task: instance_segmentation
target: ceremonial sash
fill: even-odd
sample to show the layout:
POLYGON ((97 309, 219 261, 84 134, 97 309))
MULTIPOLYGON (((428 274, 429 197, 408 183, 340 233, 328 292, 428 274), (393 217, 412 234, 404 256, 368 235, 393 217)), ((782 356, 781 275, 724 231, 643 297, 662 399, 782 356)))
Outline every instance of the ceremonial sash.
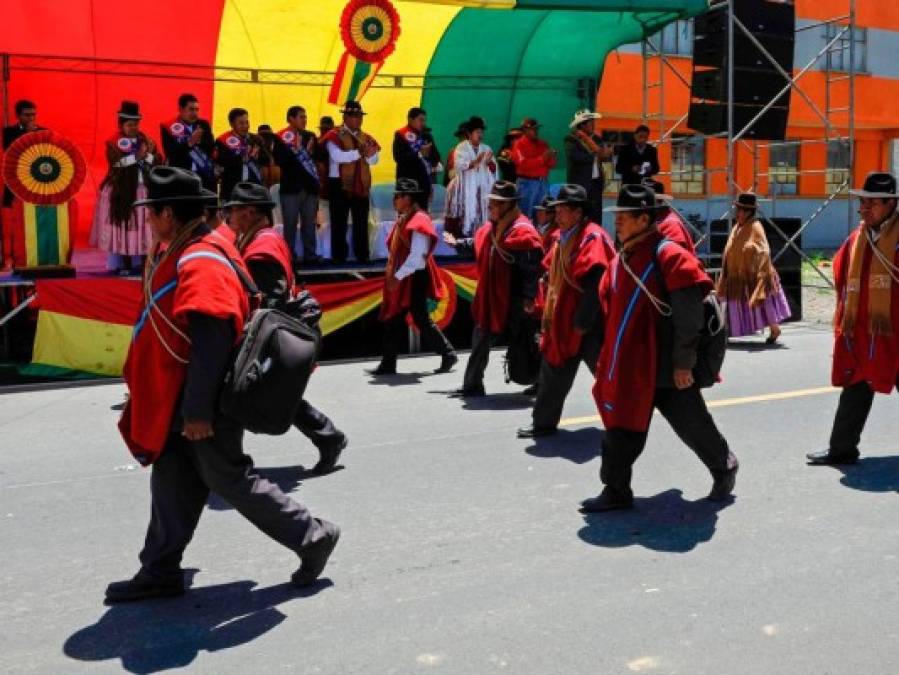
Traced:
MULTIPOLYGON (((190 148, 189 153, 192 163, 192 170, 205 177, 211 176, 213 172, 213 164, 211 158, 198 145, 190 148)), ((169 130, 174 139, 180 144, 186 144, 197 127, 197 124, 189 124, 180 120, 176 120, 169 125, 169 130)))
POLYGON ((409 145, 413 152, 417 155, 424 166, 429 176, 433 169, 427 159, 419 154, 421 149, 426 143, 426 142, 423 136, 417 134, 414 130, 407 126, 399 132, 409 145))
POLYGON ((278 133, 279 136, 292 151, 295 158, 302 168, 320 184, 320 178, 315 163, 302 142, 302 135, 290 129, 285 129, 278 133))
POLYGON ((239 136, 233 132, 228 132, 224 138, 224 143, 227 148, 236 155, 240 156, 243 162, 241 180, 246 181, 251 179, 260 184, 262 183, 262 177, 261 172, 257 164, 248 157, 250 146, 249 141, 249 137, 244 138, 239 136))

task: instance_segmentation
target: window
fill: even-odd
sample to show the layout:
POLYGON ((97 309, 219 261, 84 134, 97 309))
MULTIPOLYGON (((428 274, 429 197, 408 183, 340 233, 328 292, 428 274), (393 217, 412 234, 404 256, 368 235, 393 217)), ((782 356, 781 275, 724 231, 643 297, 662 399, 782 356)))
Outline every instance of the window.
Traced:
POLYGON ((649 38, 656 49, 660 50, 662 54, 673 56, 691 56, 693 52, 693 37, 694 29, 692 20, 678 20, 667 25, 658 32, 649 38))
POLYGON ((773 144, 769 149, 769 190, 771 195, 797 195, 797 187, 798 161, 800 147, 798 143, 789 145, 773 144))
MULTIPOLYGON (((831 70, 848 73, 850 64, 849 39, 849 31, 831 47, 831 52, 825 57, 829 62, 829 66, 831 70)), ((854 31, 855 53, 855 72, 867 72, 867 29, 855 27, 854 31)), ((829 23, 825 25, 824 36, 824 43, 828 43, 836 37, 846 26, 829 23)))
POLYGON ((608 194, 613 194, 617 195, 620 190, 621 184, 620 178, 615 172, 615 163, 621 147, 629 143, 633 140, 633 131, 603 131, 602 136, 603 142, 614 146, 614 155, 610 160, 603 163, 602 168, 604 176, 604 192, 608 194))
POLYGON ((674 194, 703 194, 705 190, 705 145, 704 138, 700 136, 680 135, 675 135, 672 140, 671 151, 672 155, 671 178, 671 189, 674 194))
MULTIPOLYGON (((844 182, 849 180, 849 142, 846 140, 834 140, 828 142, 827 151, 827 157, 826 182, 825 186, 826 194, 830 195, 839 192, 844 182)), ((850 185, 846 182, 846 189, 850 185)))

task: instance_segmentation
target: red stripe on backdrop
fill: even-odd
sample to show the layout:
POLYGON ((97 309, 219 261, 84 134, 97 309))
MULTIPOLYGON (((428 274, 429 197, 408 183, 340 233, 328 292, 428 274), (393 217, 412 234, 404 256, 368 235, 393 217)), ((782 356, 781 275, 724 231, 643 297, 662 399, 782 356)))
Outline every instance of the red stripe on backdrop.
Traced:
POLYGON ((382 291, 384 284, 384 277, 348 282, 310 284, 305 286, 319 302, 323 310, 327 311, 346 304, 360 300, 376 292, 382 291))
POLYGON ((24 97, 37 103, 39 124, 56 130, 71 139, 83 153, 90 169, 88 179, 77 198, 80 206, 75 246, 86 246, 98 187, 106 172, 104 141, 116 131, 116 112, 122 99, 138 100, 143 115, 142 130, 158 142, 159 124, 177 114, 177 96, 189 90, 201 100, 201 114, 207 119, 212 115, 214 82, 189 78, 211 77, 215 63, 224 0, 195 0, 189 4, 172 0, 158 0, 152 3, 121 3, 110 0, 37 0, 29 1, 3 2, 3 29, 0 33, 0 53, 95 58, 209 66, 198 72, 179 67, 153 69, 170 77, 152 77, 134 74, 138 67, 115 64, 116 75, 97 73, 109 67, 84 61, 72 63, 45 61, 41 67, 59 67, 65 72, 49 72, 23 69, 36 65, 33 60, 11 58, 8 100, 2 102, 12 121, 14 101, 24 97))
POLYGON ((39 309, 91 320, 128 325, 133 325, 138 317, 141 300, 141 282, 134 280, 106 278, 99 279, 37 280, 36 285, 36 299, 34 304, 39 309))

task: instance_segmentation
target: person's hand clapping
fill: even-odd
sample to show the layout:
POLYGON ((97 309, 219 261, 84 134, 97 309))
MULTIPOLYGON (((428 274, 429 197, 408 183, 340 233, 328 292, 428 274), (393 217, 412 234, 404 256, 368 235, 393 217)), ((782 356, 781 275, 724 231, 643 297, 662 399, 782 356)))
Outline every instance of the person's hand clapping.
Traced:
POLYGON ((456 246, 458 242, 457 238, 451 232, 445 231, 443 233, 443 241, 448 245, 452 247, 456 246))

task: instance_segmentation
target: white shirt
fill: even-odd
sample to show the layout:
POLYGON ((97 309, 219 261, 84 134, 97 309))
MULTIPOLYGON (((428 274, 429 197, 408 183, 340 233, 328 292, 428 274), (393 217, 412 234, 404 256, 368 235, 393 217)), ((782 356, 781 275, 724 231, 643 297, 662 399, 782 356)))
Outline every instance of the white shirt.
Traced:
POLYGON ((425 269, 430 242, 429 236, 419 232, 413 232, 410 244, 410 252, 403 264, 395 273, 396 279, 401 280, 418 270, 425 269))
MULTIPOLYGON (((329 156, 329 178, 340 178, 339 167, 340 164, 349 163, 357 161, 362 157, 360 153, 357 149, 349 150, 344 150, 331 140, 327 144, 329 156)), ((374 165, 378 163, 379 159, 379 153, 376 153, 366 159, 369 165, 374 165)))

